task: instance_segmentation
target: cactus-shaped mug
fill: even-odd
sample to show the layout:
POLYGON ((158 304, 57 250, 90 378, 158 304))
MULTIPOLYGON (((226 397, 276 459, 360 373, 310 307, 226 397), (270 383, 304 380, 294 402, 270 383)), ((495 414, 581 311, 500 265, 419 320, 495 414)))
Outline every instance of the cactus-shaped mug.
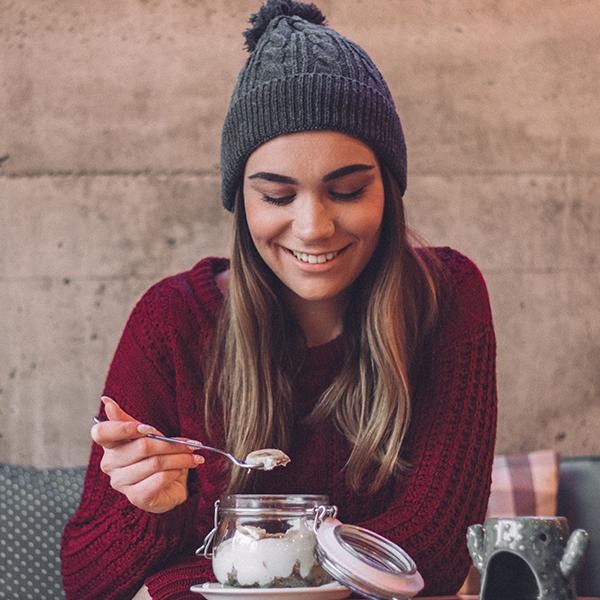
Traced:
POLYGON ((575 573, 585 553, 588 542, 588 532, 578 528, 569 536, 567 520, 563 517, 502 517, 487 519, 483 526, 478 524, 468 527, 467 542, 473 563, 481 575, 481 587, 480 600, 505 600, 518 598, 524 600, 576 600, 575 573))

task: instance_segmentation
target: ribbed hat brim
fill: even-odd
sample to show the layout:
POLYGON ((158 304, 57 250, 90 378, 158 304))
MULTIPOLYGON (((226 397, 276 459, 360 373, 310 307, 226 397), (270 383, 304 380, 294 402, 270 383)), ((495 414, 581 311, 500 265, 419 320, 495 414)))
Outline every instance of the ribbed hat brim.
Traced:
POLYGON ((226 210, 233 211, 235 194, 241 183, 246 160, 252 151, 268 140, 287 133, 314 130, 329 130, 342 132, 366 142, 386 164, 398 181, 402 195, 406 188, 406 149, 400 121, 393 103, 376 89, 353 79, 327 73, 302 73, 297 75, 270 81, 253 88, 250 92, 238 98, 230 107, 223 126, 221 152, 222 178, 222 200, 226 210))

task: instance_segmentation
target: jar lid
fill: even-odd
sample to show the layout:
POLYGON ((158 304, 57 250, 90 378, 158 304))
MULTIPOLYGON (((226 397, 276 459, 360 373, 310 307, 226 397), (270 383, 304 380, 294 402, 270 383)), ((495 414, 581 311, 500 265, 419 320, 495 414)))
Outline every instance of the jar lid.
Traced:
POLYGON ((321 565, 335 580, 353 591, 373 600, 397 600, 414 596, 424 587, 424 581, 410 556, 401 548, 389 540, 369 530, 356 526, 344 524, 332 517, 323 519, 318 516, 315 520, 315 531, 317 539, 316 555, 321 565))

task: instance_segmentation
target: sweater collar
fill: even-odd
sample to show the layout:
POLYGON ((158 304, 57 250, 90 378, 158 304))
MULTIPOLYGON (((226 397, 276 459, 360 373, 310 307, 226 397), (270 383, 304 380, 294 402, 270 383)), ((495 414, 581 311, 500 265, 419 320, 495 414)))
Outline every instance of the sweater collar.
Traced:
POLYGON ((330 367, 340 364, 345 353, 345 347, 346 343, 345 336, 342 334, 322 345, 311 347, 307 347, 306 350, 303 368, 309 368, 312 370, 329 370, 330 367))
MULTIPOLYGON (((224 297, 216 282, 216 278, 219 273, 229 268, 230 262, 228 258, 220 257, 207 257, 196 264, 192 271, 194 282, 205 303, 215 318, 224 301, 224 297)), ((303 367, 313 369, 326 370, 341 361, 345 352, 345 338, 343 334, 321 345, 305 348, 305 356, 303 367)))

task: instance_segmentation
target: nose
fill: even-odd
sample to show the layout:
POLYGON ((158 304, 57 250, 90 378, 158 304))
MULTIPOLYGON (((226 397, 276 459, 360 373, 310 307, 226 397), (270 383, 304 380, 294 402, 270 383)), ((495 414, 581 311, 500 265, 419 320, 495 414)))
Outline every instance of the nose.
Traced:
POLYGON ((322 240, 327 239, 333 235, 335 231, 335 220, 331 208, 327 204, 317 197, 311 196, 300 202, 296 198, 294 219, 292 226, 293 233, 297 238, 305 243, 318 242, 322 240))

